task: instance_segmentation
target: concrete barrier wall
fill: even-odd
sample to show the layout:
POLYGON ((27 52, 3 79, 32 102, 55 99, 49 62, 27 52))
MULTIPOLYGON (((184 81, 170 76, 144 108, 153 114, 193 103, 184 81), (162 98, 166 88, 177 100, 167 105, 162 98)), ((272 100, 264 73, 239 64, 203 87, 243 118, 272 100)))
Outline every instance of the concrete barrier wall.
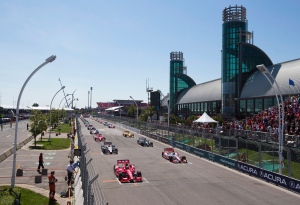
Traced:
MULTIPOLYGON (((0 162, 4 161, 4 160, 12 155, 14 151, 14 147, 9 148, 6 152, 5 150, 5 152, 0 154, 0 162)), ((17 150, 19 150, 21 148, 33 139, 33 136, 31 136, 21 142, 17 144, 16 149, 17 150)))

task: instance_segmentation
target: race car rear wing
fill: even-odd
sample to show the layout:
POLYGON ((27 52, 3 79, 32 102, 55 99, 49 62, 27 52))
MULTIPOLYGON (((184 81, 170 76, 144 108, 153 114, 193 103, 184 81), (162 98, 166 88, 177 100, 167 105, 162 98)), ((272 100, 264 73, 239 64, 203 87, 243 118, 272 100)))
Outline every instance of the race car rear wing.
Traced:
POLYGON ((126 160, 117 160, 117 164, 127 164, 125 163, 130 164, 130 160, 128 159, 124 159, 126 160))
POLYGON ((164 151, 173 152, 174 152, 174 149, 172 148, 164 148, 164 151))
POLYGON ((112 145, 112 142, 104 142, 104 145, 112 145))

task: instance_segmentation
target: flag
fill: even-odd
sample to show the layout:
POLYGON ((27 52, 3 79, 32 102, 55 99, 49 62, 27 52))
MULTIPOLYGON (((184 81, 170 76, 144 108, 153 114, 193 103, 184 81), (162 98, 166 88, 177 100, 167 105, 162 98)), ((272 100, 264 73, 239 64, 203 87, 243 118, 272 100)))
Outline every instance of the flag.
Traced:
POLYGON ((290 79, 289 80, 289 85, 295 86, 294 81, 290 79))

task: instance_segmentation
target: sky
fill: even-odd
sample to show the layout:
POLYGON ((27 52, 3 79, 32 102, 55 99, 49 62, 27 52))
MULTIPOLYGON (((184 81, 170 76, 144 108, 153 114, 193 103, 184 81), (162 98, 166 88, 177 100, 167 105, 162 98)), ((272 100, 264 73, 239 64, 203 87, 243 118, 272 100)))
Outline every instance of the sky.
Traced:
POLYGON ((131 96, 136 100, 142 100, 147 103, 146 81, 149 81, 149 86, 155 91, 159 89, 165 96, 169 91, 169 74, 170 52, 179 51, 183 52, 188 75, 198 84, 221 78, 222 20, 222 10, 230 6, 241 5, 247 9, 248 31, 255 33, 253 44, 263 50, 275 64, 300 58, 300 0, 246 0, 242 1, 214 0, 117 0, 110 1, 96 0, 83 1, 73 0, 53 0, 49 1, 23 0, 8 1, 0 0, 0 106, 11 106, 16 107, 22 88, 25 84, 20 100, 20 107, 31 106, 35 103, 44 106, 61 107, 65 105, 64 94, 71 94, 79 101, 74 101, 73 105, 79 108, 87 107, 90 100, 93 108, 97 106, 96 102, 111 102, 116 99, 125 100, 131 96), (52 55, 56 55, 56 60, 45 65, 34 74, 25 85, 26 81, 36 68, 52 55), (65 86, 64 90, 59 92, 61 85, 65 86), (92 86, 92 95, 87 94, 92 86))

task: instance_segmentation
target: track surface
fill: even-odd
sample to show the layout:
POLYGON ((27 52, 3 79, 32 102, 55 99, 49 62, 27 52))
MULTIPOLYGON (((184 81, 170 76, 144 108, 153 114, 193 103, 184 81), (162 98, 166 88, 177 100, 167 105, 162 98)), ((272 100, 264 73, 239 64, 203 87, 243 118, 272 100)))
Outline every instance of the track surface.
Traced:
POLYGON ((189 164, 173 164, 169 162, 161 157, 162 150, 167 146, 149 138, 154 144, 154 147, 142 147, 137 144, 137 140, 140 135, 135 134, 135 138, 126 138, 122 136, 124 130, 119 128, 111 129, 91 119, 86 119, 92 124, 106 137, 106 141, 111 141, 119 150, 119 155, 102 155, 101 150, 102 142, 94 142, 92 137, 80 119, 82 131, 90 148, 90 153, 93 160, 91 161, 95 170, 100 176, 98 179, 103 190, 106 201, 111 205, 119 204, 168 205, 180 204, 189 205, 199 204, 204 205, 228 204, 233 205, 242 205, 240 204, 254 205, 299 204, 300 195, 296 194, 225 167, 208 161, 179 150, 175 150, 182 156, 186 156, 189 164), (128 159, 135 165, 137 170, 142 172, 144 182, 140 183, 119 183, 114 174, 113 167, 118 159, 128 159))

